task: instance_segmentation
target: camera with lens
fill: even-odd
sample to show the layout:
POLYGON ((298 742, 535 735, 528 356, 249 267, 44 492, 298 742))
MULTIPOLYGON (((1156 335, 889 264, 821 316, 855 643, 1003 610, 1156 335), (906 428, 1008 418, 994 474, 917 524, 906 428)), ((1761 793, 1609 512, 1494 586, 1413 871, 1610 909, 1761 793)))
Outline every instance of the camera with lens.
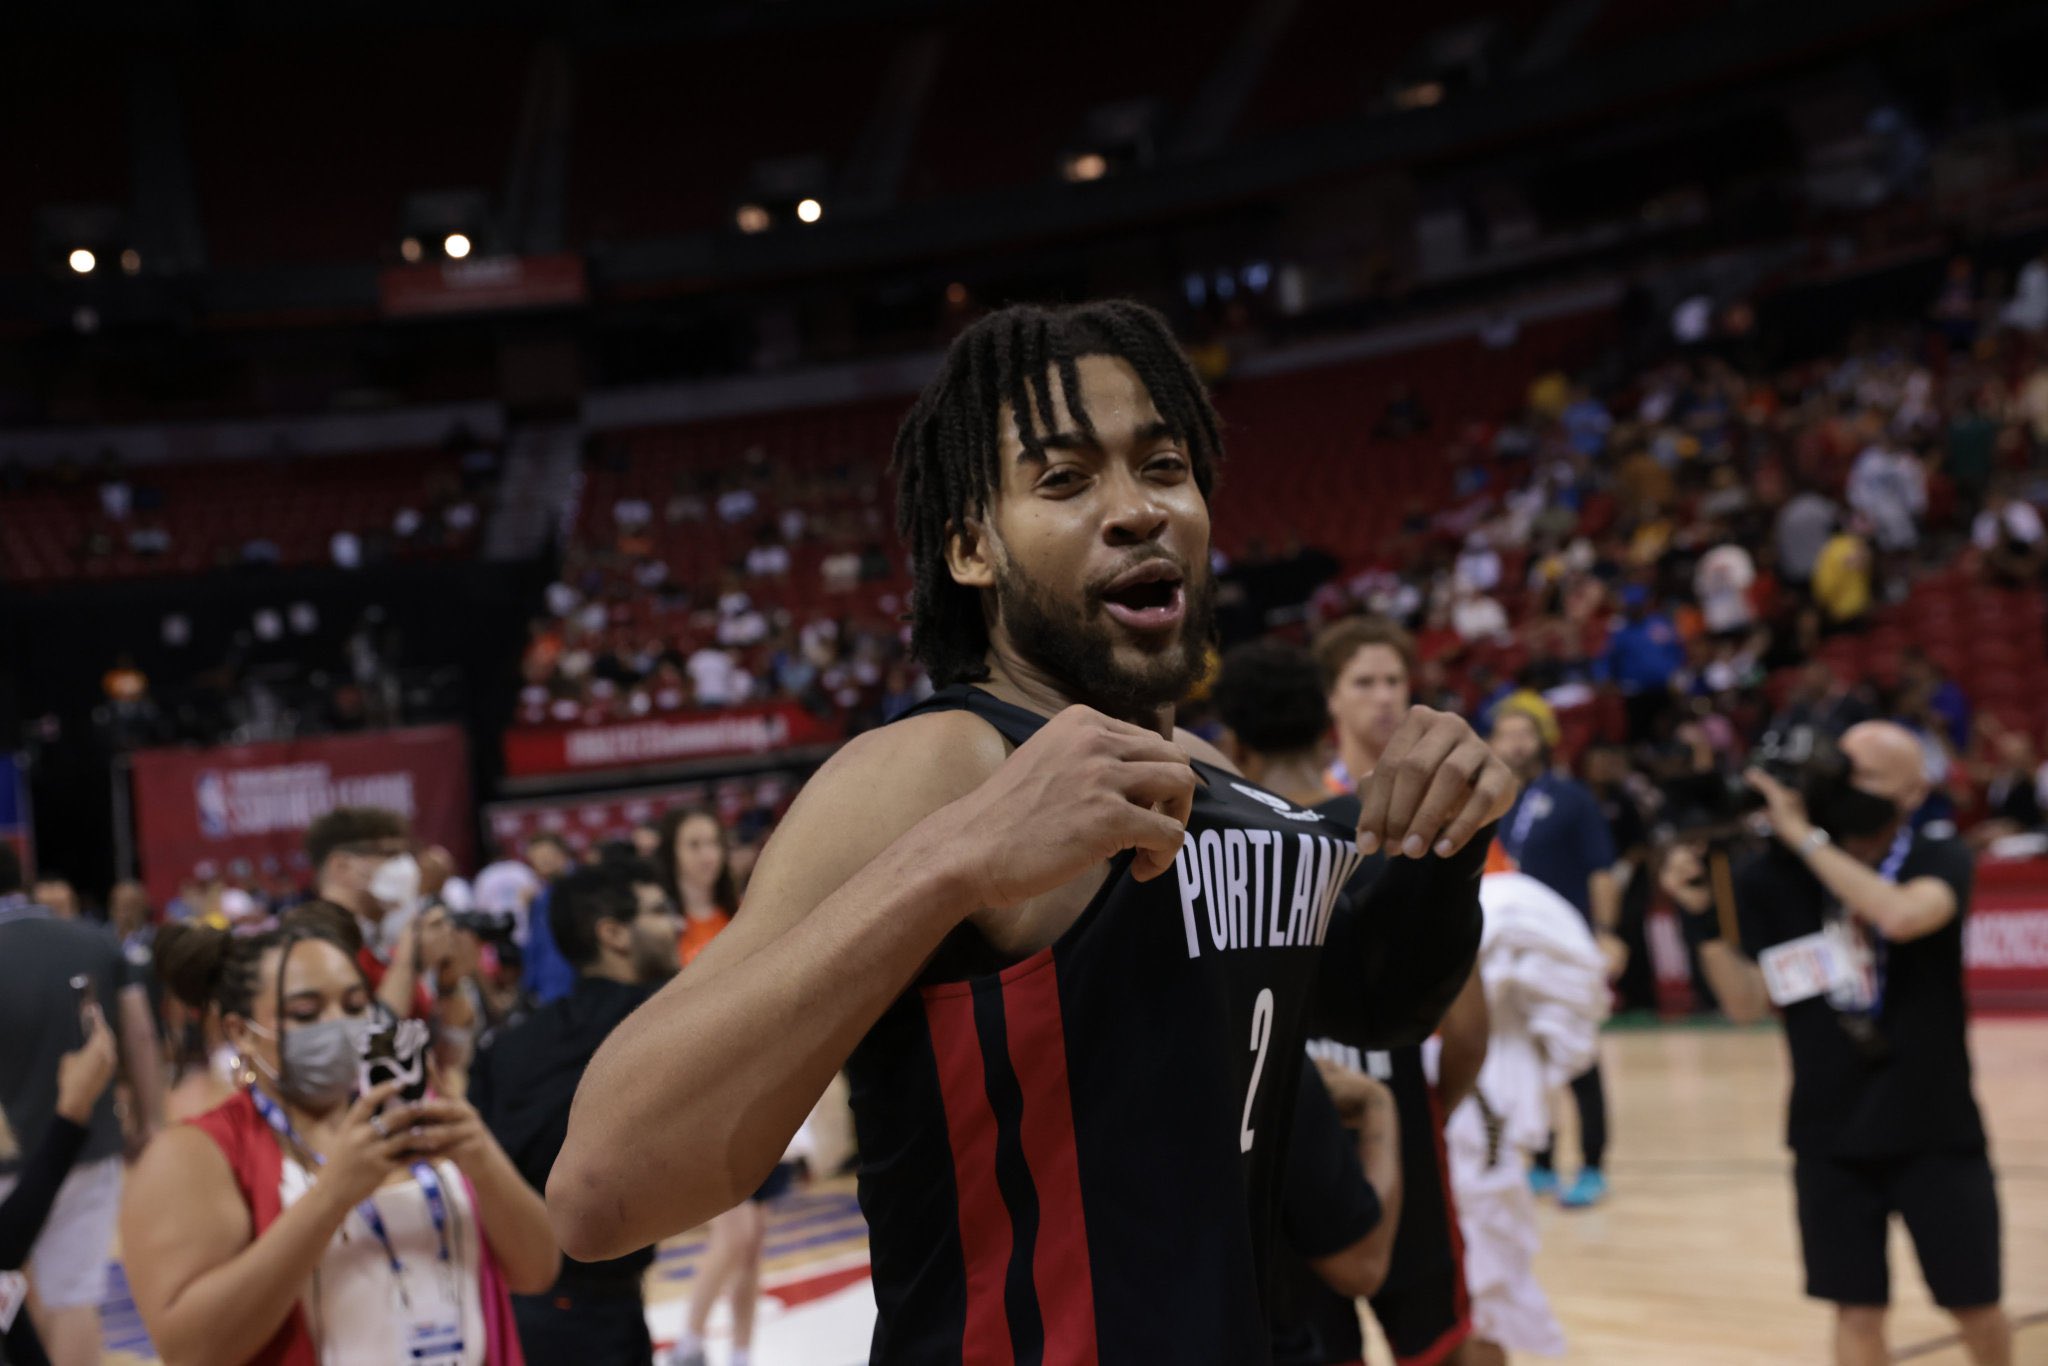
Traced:
MULTIPOLYGON (((1856 788, 1852 765, 1831 737, 1814 727, 1801 726, 1767 732, 1752 752, 1749 762, 1801 796, 1810 820, 1836 840, 1879 833, 1898 816, 1892 801, 1856 788)), ((1730 842, 1753 832, 1753 819, 1766 805, 1763 795, 1748 785, 1741 774, 1715 771, 1675 777, 1660 784, 1672 837, 1711 843, 1730 842)))

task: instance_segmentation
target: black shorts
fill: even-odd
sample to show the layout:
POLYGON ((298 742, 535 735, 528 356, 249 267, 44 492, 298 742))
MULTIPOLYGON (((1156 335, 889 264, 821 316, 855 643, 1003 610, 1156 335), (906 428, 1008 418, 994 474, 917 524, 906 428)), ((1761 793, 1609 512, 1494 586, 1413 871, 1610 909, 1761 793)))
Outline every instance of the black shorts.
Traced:
POLYGON ((1937 1305, 1953 1310, 1992 1305, 2001 1299, 2000 1220, 1993 1175, 1987 1156, 1981 1153, 1931 1153, 1883 1159, 1842 1159, 1799 1154, 1793 1175, 1809 1296, 1845 1305, 1882 1306, 1889 1303, 1888 1231, 1891 1214, 1903 1216, 1926 1281, 1937 1305))
POLYGON ((1442 1117, 1435 1089, 1422 1078, 1419 1049, 1394 1053, 1392 1086, 1400 1109, 1405 1194, 1386 1284, 1368 1301, 1399 1366, 1434 1366, 1471 1334, 1469 1303, 1463 1275, 1463 1248, 1442 1140, 1442 1117))
POLYGON ((1396 1288, 1384 1288, 1370 1299, 1371 1310, 1383 1332, 1399 1366, 1435 1366, 1471 1334, 1461 1269, 1451 1264, 1434 1276, 1418 1278, 1396 1288))

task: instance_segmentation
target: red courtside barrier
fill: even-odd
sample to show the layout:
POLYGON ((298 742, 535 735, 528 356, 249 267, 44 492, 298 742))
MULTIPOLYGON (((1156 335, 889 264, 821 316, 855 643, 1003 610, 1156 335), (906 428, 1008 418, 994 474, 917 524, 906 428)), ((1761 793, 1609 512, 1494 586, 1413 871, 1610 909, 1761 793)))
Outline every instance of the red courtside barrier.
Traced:
POLYGON ((2048 860, 1986 861, 1979 863, 1971 912, 1965 926, 1965 975, 1971 1007, 1976 1011, 2048 1013, 2048 860))
POLYGON ((677 713, 595 726, 517 726, 507 731, 504 741, 505 775, 512 778, 643 768, 774 753, 780 751, 836 744, 846 737, 845 721, 837 715, 821 716, 794 702, 780 701, 710 711, 677 713))

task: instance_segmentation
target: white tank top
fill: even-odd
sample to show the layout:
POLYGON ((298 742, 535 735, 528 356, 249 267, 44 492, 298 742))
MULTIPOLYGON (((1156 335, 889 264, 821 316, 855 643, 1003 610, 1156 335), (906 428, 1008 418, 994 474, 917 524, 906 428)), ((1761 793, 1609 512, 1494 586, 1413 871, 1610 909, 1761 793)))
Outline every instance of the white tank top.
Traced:
MULTIPOLYGON (((352 1210, 331 1242, 302 1302, 322 1366, 390 1366, 395 1361, 419 1360, 421 1366, 483 1366, 486 1354, 485 1329, 479 1285, 481 1254, 479 1226, 466 1184, 452 1161, 433 1163, 447 1206, 447 1261, 424 1192, 415 1178, 381 1188, 372 1197, 402 1269, 395 1275, 382 1245, 359 1210, 352 1210)), ((282 1205, 290 1206, 311 1185, 306 1170, 287 1156, 281 1182, 282 1205)))

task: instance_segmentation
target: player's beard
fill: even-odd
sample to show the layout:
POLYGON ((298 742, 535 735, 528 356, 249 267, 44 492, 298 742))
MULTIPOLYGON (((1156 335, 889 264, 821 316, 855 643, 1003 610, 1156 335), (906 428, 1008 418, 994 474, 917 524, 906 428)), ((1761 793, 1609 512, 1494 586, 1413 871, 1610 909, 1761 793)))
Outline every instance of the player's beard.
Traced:
POLYGON ((1118 664, 1118 629, 1104 610, 1100 597, 1084 588, 1079 604, 1058 598, 1044 584, 1034 581, 1006 557, 997 569, 995 589, 1000 617, 1016 650, 1029 663, 1048 674, 1069 698, 1120 719, 1149 727, 1160 708, 1181 702, 1204 676, 1213 620, 1214 581, 1205 566, 1189 566, 1183 583, 1184 613, 1178 636, 1131 669, 1118 664))

